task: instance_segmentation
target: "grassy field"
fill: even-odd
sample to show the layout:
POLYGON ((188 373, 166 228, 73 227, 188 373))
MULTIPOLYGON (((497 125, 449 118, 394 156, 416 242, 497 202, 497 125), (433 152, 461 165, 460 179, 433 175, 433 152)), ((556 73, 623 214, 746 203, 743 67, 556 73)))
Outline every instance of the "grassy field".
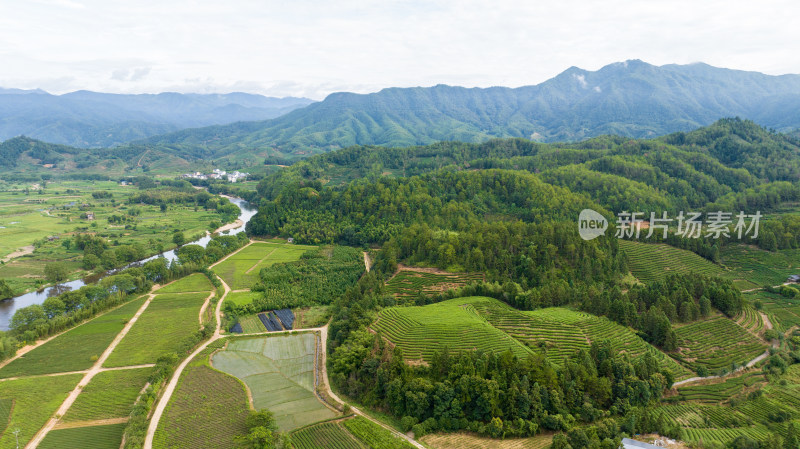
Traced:
POLYGON ((532 311, 519 311, 497 300, 490 298, 475 298, 469 303, 495 327, 509 334, 536 352, 543 353, 551 363, 561 364, 565 357, 572 355, 580 349, 588 349, 592 342, 609 340, 617 352, 624 352, 635 358, 648 351, 661 361, 662 366, 671 370, 678 379, 691 377, 691 372, 660 351, 643 340, 630 329, 620 325, 606 318, 562 308, 549 308, 532 311))
POLYGON ((370 449, 352 435, 348 430, 338 423, 332 422, 326 422, 306 427, 292 433, 292 441, 296 449, 370 449))
POLYGON ((645 283, 662 280, 670 273, 694 273, 715 276, 720 276, 726 274, 723 268, 694 253, 663 244, 651 244, 625 240, 619 240, 620 247, 628 256, 630 270, 636 278, 645 283))
POLYGON ((210 292, 214 287, 205 275, 201 273, 195 273, 178 280, 156 291, 158 294, 192 292, 210 292))
POLYGON ((386 283, 386 292, 394 295, 398 297, 412 297, 421 294, 431 294, 458 287, 468 284, 475 281, 481 281, 485 278, 482 273, 452 273, 417 271, 413 269, 402 269, 386 283))
POLYGON ((314 247, 309 246, 255 242, 214 267, 215 272, 234 290, 249 289, 258 279, 260 269, 274 264, 298 260, 303 253, 314 247))
POLYGON ((483 298, 459 298, 425 306, 387 308, 380 311, 377 320, 370 327, 402 349, 406 359, 418 359, 429 360, 433 353, 446 347, 451 351, 471 350, 478 349, 485 351, 500 352, 510 350, 520 357, 526 357, 531 352, 518 341, 493 326, 475 310, 472 302, 483 298))
POLYGON ((288 431, 338 415, 322 404, 314 394, 314 382, 316 337, 310 333, 301 334, 264 337, 232 339, 225 350, 215 354, 212 359, 212 363, 215 368, 235 376, 244 381, 252 394, 255 409, 267 408, 274 413, 277 423, 281 430, 288 431))
POLYGON ((0 401, 0 435, 2 435, 6 428, 9 422, 14 404, 14 400, 10 398, 2 398, 0 401))
POLYGON ((330 306, 314 306, 312 307, 297 308, 293 310, 295 317, 295 322, 293 326, 296 329, 319 327, 324 325, 330 318, 330 306))
POLYGON ((123 434, 126 424, 116 424, 72 428, 56 429, 49 432, 38 447, 42 449, 63 449, 67 448, 98 449, 118 449, 121 445, 123 434))
POLYGON ((526 438, 510 438, 501 440, 484 437, 468 433, 458 432, 460 433, 436 434, 425 435, 420 440, 423 444, 432 449, 482 449, 490 447, 494 449, 542 449, 549 448, 552 441, 552 435, 538 435, 534 437, 526 438))
POLYGON ((740 365, 751 360, 765 351, 768 346, 764 341, 759 340, 729 318, 722 316, 688 324, 674 328, 677 336, 680 356, 691 366, 695 368, 703 366, 710 370, 730 369, 733 364, 740 365))
POLYGON ((109 357, 104 366, 111 367, 135 365, 153 363, 162 355, 176 350, 181 344, 182 340, 199 329, 199 311, 209 293, 192 293, 190 294, 172 294, 156 295, 148 307, 139 318, 109 357))
POLYGON ((0 370, 0 378, 83 370, 90 368, 94 362, 93 357, 101 355, 128 321, 142 305, 146 298, 142 297, 131 301, 111 311, 97 317, 82 325, 70 330, 8 364, 0 370))
POLYGON ((368 447, 372 449, 412 449, 415 447, 405 440, 396 436, 389 431, 371 421, 359 416, 345 421, 342 423, 354 436, 368 447))
POLYGON ((88 421, 115 418, 123 418, 128 416, 140 392, 145 385, 149 376, 152 372, 151 368, 107 371, 98 374, 85 386, 63 418, 64 422, 88 421))
POLYGON ((111 246, 137 244, 149 255, 175 247, 172 238, 173 231, 180 230, 188 237, 201 235, 208 229, 212 221, 219 221, 221 216, 215 212, 197 209, 193 205, 171 204, 167 212, 161 212, 159 205, 129 204, 127 199, 141 191, 134 186, 124 186, 108 181, 58 181, 47 185, 45 191, 31 190, 27 195, 24 190, 32 185, 11 185, 0 191, 0 259, 22 247, 38 244, 32 255, 21 257, 0 266, 0 279, 6 279, 17 294, 46 283, 43 273, 44 264, 51 262, 65 262, 71 273, 70 278, 76 279, 89 273, 82 267, 83 252, 75 247, 66 248, 63 244, 73 232, 94 233, 105 238, 111 246), (127 217, 124 223, 109 223, 110 216, 127 217), (113 198, 93 198, 92 193, 109 192, 113 198), (94 212, 95 220, 80 218, 87 212, 94 212), (47 241, 50 236, 59 236, 59 240, 47 241))
POLYGON ((238 379, 208 367, 208 358, 210 351, 206 350, 193 360, 182 374, 178 386, 164 412, 154 438, 153 448, 216 448, 225 449, 236 447, 234 437, 248 433, 245 421, 249 413, 249 404, 246 390, 238 379))
MULTIPOLYGON (((12 399, 16 402, 7 429, 20 429, 19 437, 20 447, 23 447, 48 420, 66 398, 70 391, 75 388, 83 375, 77 374, 69 375, 12 380, 0 382, 0 397, 7 399, 12 399)), ((4 432, 0 438, 0 449, 9 449, 16 448, 15 437, 11 432, 4 432)))

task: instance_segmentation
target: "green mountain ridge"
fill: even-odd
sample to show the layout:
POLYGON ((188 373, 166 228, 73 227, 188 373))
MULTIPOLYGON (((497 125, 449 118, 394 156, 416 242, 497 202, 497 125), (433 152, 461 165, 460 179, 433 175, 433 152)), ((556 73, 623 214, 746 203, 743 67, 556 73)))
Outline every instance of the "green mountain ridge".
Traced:
POLYGON ((256 152, 265 152, 291 159, 354 145, 408 146, 429 144, 444 140, 480 142, 499 137, 519 137, 545 141, 576 141, 607 134, 638 138, 649 138, 708 125, 722 117, 740 116, 754 120, 761 125, 787 132, 800 127, 800 75, 771 76, 758 73, 717 68, 704 64, 655 66, 636 60, 609 65, 593 72, 573 67, 540 85, 519 87, 468 88, 440 85, 431 87, 389 88, 370 94, 334 93, 322 101, 271 120, 184 130, 135 143, 150 147, 166 147, 191 153, 199 157, 234 157, 256 152))

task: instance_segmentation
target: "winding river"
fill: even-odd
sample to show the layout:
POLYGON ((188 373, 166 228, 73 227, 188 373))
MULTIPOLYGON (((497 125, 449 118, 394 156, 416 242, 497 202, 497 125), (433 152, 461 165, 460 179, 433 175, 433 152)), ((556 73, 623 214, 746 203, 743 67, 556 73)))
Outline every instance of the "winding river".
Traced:
MULTIPOLYGON (((34 291, 9 299, 0 302, 0 330, 8 330, 11 319, 17 310, 34 304, 41 304, 48 298, 69 291, 77 289, 89 284, 95 283, 118 270, 112 270, 99 274, 94 274, 85 278, 68 282, 45 288, 39 291, 34 291)), ((234 235, 244 231, 246 223, 258 212, 250 207, 243 199, 232 197, 225 197, 230 201, 240 207, 241 212, 238 218, 244 223, 236 228, 220 233, 224 235, 234 235)), ((139 264, 161 257, 165 258, 170 262, 178 258, 173 249, 133 263, 127 266, 139 264)), ((209 234, 200 239, 189 243, 205 247, 212 238, 209 234)))

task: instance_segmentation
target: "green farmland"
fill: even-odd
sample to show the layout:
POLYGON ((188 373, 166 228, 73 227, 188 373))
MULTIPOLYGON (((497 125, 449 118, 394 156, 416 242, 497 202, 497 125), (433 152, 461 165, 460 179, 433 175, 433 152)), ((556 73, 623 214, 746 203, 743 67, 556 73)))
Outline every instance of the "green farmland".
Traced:
POLYGON ((4 378, 25 375, 33 375, 84 370, 90 368, 94 362, 93 358, 101 355, 128 321, 144 303, 145 297, 130 301, 116 309, 95 318, 56 337, 0 369, 0 377, 4 378))
POLYGON ((477 349, 485 351, 500 352, 510 350, 519 357, 525 357, 532 352, 515 339, 493 326, 475 310, 473 302, 484 300, 484 298, 459 298, 424 306, 387 308, 380 311, 377 320, 371 325, 372 329, 402 349, 405 358, 429 360, 434 352, 443 350, 446 346, 450 351, 472 350, 477 349))
POLYGON ((266 408, 273 412, 280 429, 288 431, 319 421, 338 416, 315 397, 315 364, 316 336, 310 333, 252 338, 237 338, 230 340, 226 349, 215 354, 211 360, 213 367, 234 376, 245 382, 252 394, 254 409, 266 408))
POLYGON ((291 262, 299 259, 302 254, 313 247, 309 246, 255 242, 215 266, 214 270, 229 285, 232 290, 239 290, 248 289, 257 281, 261 268, 267 267, 277 263, 291 262))
POLYGON ((292 433, 292 439, 295 449, 317 449, 321 448, 332 449, 370 449, 363 444, 344 427, 338 423, 331 422, 327 422, 306 427, 292 433))
POLYGON ((620 239, 620 247, 628 256, 630 270, 636 278, 645 283, 662 280, 670 273, 688 273, 703 274, 713 276, 720 276, 725 273, 724 269, 694 253, 664 244, 653 244, 643 243, 620 239))
POLYGON ((97 449, 118 449, 122 441, 123 433, 125 429, 125 423, 115 424, 73 428, 55 429, 49 432, 43 441, 38 447, 44 449, 57 449, 74 448, 97 449))
POLYGON ((129 416, 132 408, 141 391, 145 385, 152 370, 147 368, 106 371, 97 374, 83 390, 63 418, 64 422, 89 421, 106 419, 123 418, 129 416))
POLYGON ((148 307, 138 319, 107 360, 104 366, 108 367, 129 366, 142 364, 155 363, 157 358, 179 347, 182 340, 199 329, 199 312, 208 295, 207 293, 157 294, 148 307))
POLYGON ((768 345, 763 341, 753 336, 732 320, 723 316, 684 325, 675 329, 678 340, 680 358, 695 369, 702 366, 712 371, 723 369, 731 369, 732 365, 743 365, 767 350, 768 345))
POLYGON ((456 288, 474 282, 483 280, 484 276, 480 273, 455 273, 431 272, 414 269, 402 269, 386 283, 386 292, 399 297, 411 297, 421 294, 431 294, 440 292, 452 288, 456 288))

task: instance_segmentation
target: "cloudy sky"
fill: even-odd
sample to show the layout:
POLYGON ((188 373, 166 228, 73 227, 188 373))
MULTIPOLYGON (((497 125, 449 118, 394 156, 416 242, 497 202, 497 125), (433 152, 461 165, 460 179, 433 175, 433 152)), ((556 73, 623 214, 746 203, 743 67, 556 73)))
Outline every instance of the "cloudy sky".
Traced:
POLYGON ((618 60, 639 59, 655 64, 705 62, 717 66, 775 74, 800 73, 799 28, 800 4, 795 0, 746 1, 732 0, 622 0, 452 1, 380 0, 376 1, 258 0, 135 0, 8 0, 0 2, 0 87, 41 88, 57 94, 80 89, 128 93, 171 91, 188 92, 218 92, 243 91, 278 96, 306 96, 317 100, 334 91, 372 92, 388 86, 427 86, 440 83, 468 86, 520 86, 541 82, 574 65, 591 71, 618 60))

